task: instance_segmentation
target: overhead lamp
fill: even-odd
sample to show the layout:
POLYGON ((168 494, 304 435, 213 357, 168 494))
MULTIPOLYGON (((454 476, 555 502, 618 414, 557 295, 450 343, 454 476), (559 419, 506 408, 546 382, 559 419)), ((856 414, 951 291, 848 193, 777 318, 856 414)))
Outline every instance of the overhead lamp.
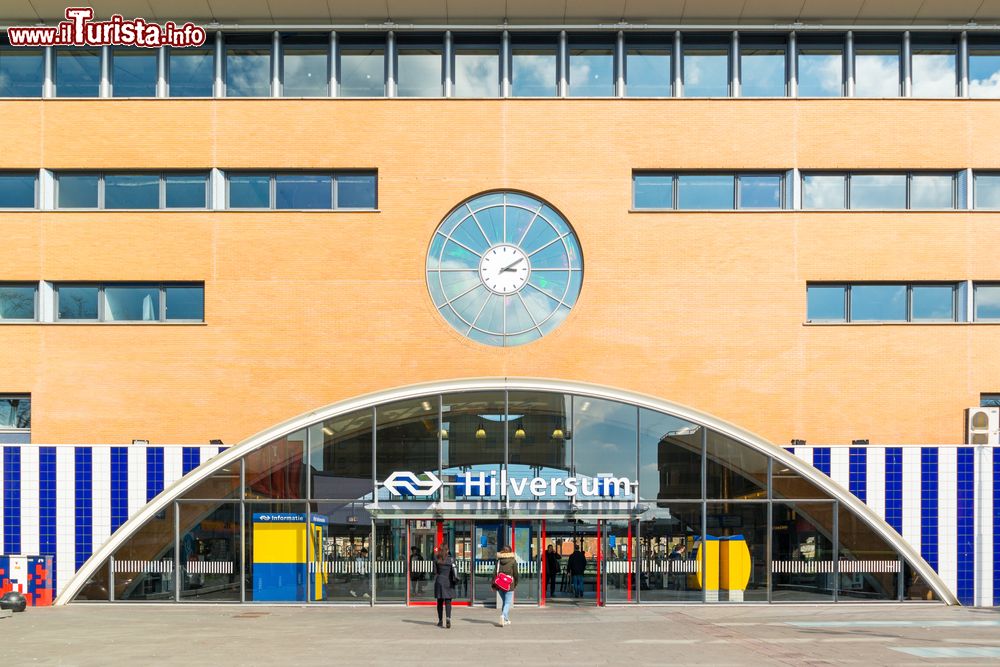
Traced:
POLYGON ((486 430, 481 422, 478 428, 475 433, 475 439, 486 439, 487 435, 486 430))
POLYGON ((449 434, 447 429, 443 427, 440 431, 440 439, 445 440, 449 438, 449 434))
POLYGON ((209 442, 210 445, 222 445, 224 444, 222 439, 211 439, 209 442))
POLYGON ((432 407, 430 403, 429 402, 425 400, 426 401, 422 401, 421 405, 425 412, 426 411, 430 411, 432 407))
POLYGON ((552 438, 555 439, 560 440, 565 438, 564 431, 558 427, 553 430, 552 434, 552 438))
POLYGON ((133 439, 132 441, 132 445, 147 445, 151 442, 147 439, 133 439))
POLYGON ((518 440, 523 440, 526 436, 525 429, 524 431, 523 426, 519 421, 516 429, 514 432, 513 437, 518 440))
POLYGON ((327 426, 323 426, 322 429, 323 433, 328 436, 333 436, 334 432, 331 428, 327 426))

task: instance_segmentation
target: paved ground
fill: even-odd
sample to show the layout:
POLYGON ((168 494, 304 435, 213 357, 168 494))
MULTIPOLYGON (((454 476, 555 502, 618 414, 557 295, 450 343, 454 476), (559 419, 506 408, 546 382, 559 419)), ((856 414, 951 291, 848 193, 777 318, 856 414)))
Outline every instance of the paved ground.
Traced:
POLYGON ((434 608, 302 607, 254 606, 76 605, 55 609, 35 609, 0 620, 0 664, 115 665, 350 665, 502 665, 509 667, 532 665, 715 665, 936 664, 1000 664, 1000 610, 943 607, 939 605, 737 606, 692 606, 580 608, 515 608, 510 627, 500 629, 494 609, 455 609, 452 630, 437 629, 434 608))

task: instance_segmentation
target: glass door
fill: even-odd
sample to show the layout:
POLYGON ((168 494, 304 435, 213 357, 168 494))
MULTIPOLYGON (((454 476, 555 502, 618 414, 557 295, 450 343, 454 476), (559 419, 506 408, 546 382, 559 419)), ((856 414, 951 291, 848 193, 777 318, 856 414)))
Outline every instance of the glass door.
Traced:
POLYGON ((633 522, 622 520, 602 521, 603 546, 602 550, 604 573, 602 604, 608 602, 637 602, 635 574, 638 545, 636 526, 633 522))
POLYGON ((546 573, 545 582, 546 586, 545 599, 546 604, 562 604, 593 605, 602 603, 602 578, 598 576, 603 562, 602 526, 600 521, 571 519, 567 521, 545 520, 544 533, 546 573))
POLYGON ((463 521, 414 519, 408 521, 408 547, 409 553, 407 569, 408 579, 407 585, 408 595, 408 603, 412 605, 433 604, 437 601, 434 594, 435 558, 442 545, 446 545, 455 561, 459 582, 455 590, 454 605, 468 605, 471 592, 469 576, 472 551, 471 544, 471 522, 463 521))
POLYGON ((499 547, 504 544, 504 526, 502 522, 476 522, 473 547, 473 574, 472 579, 474 599, 476 603, 481 603, 491 607, 495 606, 497 602, 497 596, 491 587, 496 568, 497 562, 496 558, 499 547))
POLYGON ((509 530, 511 543, 516 555, 518 563, 519 581, 516 591, 516 602, 521 603, 528 603, 537 604, 539 600, 540 565, 539 560, 541 539, 540 530, 540 521, 511 521, 509 530))

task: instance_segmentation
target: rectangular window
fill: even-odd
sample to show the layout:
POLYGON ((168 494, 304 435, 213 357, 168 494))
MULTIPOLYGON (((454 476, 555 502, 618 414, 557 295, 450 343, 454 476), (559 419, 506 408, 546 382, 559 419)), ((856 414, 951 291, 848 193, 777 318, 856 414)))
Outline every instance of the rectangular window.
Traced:
POLYGON ((329 39, 327 35, 291 34, 282 36, 282 97, 325 97, 329 95, 329 39))
POLYGON ((928 98, 954 98, 958 93, 957 60, 957 47, 953 44, 948 44, 948 37, 943 37, 938 41, 927 39, 915 40, 912 47, 911 66, 912 96, 928 98))
POLYGON ((683 96, 688 97, 727 97, 730 93, 729 46, 719 38, 685 35, 684 39, 682 64, 683 74, 683 96))
POLYGON ((989 41, 983 42, 970 36, 969 43, 968 65, 969 77, 969 93, 971 98, 1000 98, 1000 48, 989 41))
POLYGON ((734 208, 734 176, 729 174, 683 174, 678 176, 678 209, 683 210, 728 209, 734 208))
POLYGON ((807 284, 807 322, 959 322, 964 320, 960 304, 964 299, 958 285, 954 283, 938 284, 924 283, 862 284, 807 284))
POLYGON ((37 173, 33 172, 0 172, 0 208, 36 208, 37 173))
POLYGON ((807 289, 807 320, 811 322, 841 322, 846 321, 846 301, 847 287, 843 285, 809 285, 807 289))
POLYGON ((31 430, 31 402, 30 395, 0 395, 0 429, 7 430, 31 430))
POLYGON ((339 52, 339 97, 385 97, 385 45, 371 45, 358 43, 343 37, 340 43, 339 52))
POLYGON ((995 321, 1000 320, 1000 285, 994 284, 974 284, 974 317, 975 321, 995 321))
POLYGON ((462 98, 497 98, 500 93, 500 48, 495 44, 483 45, 475 41, 463 42, 456 39, 454 50, 454 96, 462 98))
POLYGON ((626 95, 630 97, 669 97, 672 93, 672 47, 667 43, 659 44, 653 43, 645 44, 626 36, 625 67, 626 95))
POLYGON ((1000 393, 982 393, 980 397, 980 407, 1000 407, 1000 393))
POLYGON ((203 284, 177 283, 109 283, 105 284, 59 284, 55 285, 58 321, 124 322, 204 321, 204 288, 203 284))
POLYGON ((673 182, 674 178, 672 175, 638 174, 633 175, 633 208, 638 209, 673 209, 673 182))
POLYGON ((912 174, 910 178, 910 209, 951 209, 956 208, 955 191, 956 180, 954 174, 912 174))
POLYGON ((19 48, 0 48, 0 97, 41 97, 44 78, 44 53, 42 49, 19 48))
POLYGON ((873 42, 864 42, 856 43, 854 60, 855 70, 855 97, 882 98, 899 97, 901 84, 900 69, 900 48, 896 45, 873 42))
POLYGON ((331 174, 278 174, 275 178, 276 209, 332 209, 333 191, 331 174))
POLYGON ((183 208, 202 209, 207 208, 208 174, 202 173, 182 174, 164 174, 165 208, 183 208))
POLYGON ((88 208, 98 208, 99 201, 100 173, 64 173, 56 175, 57 208, 71 208, 75 209, 88 208))
POLYGON ((155 97, 158 77, 157 50, 144 48, 130 48, 118 47, 113 50, 112 59, 112 93, 114 97, 155 97))
POLYGON ((783 37, 775 40, 748 41, 740 45, 740 96, 745 97, 782 97, 786 95, 786 54, 783 37))
POLYGON ((37 283, 0 283, 0 321, 33 321, 37 319, 37 283))
POLYGON ((270 37, 266 35, 239 35, 227 37, 225 53, 226 97, 268 97, 271 93, 271 56, 270 37))
POLYGON ((554 36, 542 42, 526 42, 512 44, 511 51, 512 70, 511 75, 511 93, 513 97, 553 97, 557 95, 557 52, 554 36))
POLYGON ((210 49, 182 48, 184 49, 170 49, 168 55, 168 80, 169 96, 174 97, 212 97, 214 93, 215 67, 214 52, 210 49))
POLYGON ((1000 173, 980 173, 976 172, 973 179, 974 185, 974 208, 979 209, 1000 209, 1000 173))
POLYGON ((55 50, 55 73, 56 93, 57 97, 98 97, 100 93, 101 69, 101 48, 65 48, 55 50))
POLYGON ((377 208, 376 191, 376 174, 367 172, 323 173, 294 172, 273 174, 263 173, 237 173, 227 173, 228 191, 228 208, 233 209, 302 209, 323 210, 346 209, 373 209, 377 208))
POLYGON ((851 209, 907 209, 907 176, 903 174, 851 174, 849 181, 849 204, 851 209))
POLYGON ((589 43, 585 39, 571 40, 569 51, 569 95, 573 97, 611 97, 615 95, 615 69, 614 58, 615 48, 613 44, 589 43))
POLYGON ((397 51, 396 88, 398 97, 443 97, 443 47, 435 43, 420 43, 400 39, 397 51))
POLYGON ((106 174, 104 178, 104 209, 159 209, 159 196, 160 176, 156 174, 106 174))
POLYGON ((818 42, 813 42, 802 39, 799 43, 797 58, 797 79, 798 97, 838 97, 844 95, 844 51, 843 38, 838 35, 835 41, 832 36, 818 42))
POLYGON ((802 209, 846 209, 846 175, 803 174, 802 179, 802 209))
POLYGON ((782 209, 782 192, 783 176, 779 174, 753 175, 745 175, 741 174, 738 179, 739 187, 739 209, 782 209))

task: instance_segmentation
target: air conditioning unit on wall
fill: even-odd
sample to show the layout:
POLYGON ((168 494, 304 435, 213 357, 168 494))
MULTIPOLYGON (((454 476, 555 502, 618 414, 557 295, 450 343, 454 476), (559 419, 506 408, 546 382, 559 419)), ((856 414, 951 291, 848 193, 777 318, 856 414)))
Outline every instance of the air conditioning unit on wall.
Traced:
POLYGON ((975 445, 985 445, 1000 446, 1000 407, 976 407, 967 409, 967 443, 975 445))

